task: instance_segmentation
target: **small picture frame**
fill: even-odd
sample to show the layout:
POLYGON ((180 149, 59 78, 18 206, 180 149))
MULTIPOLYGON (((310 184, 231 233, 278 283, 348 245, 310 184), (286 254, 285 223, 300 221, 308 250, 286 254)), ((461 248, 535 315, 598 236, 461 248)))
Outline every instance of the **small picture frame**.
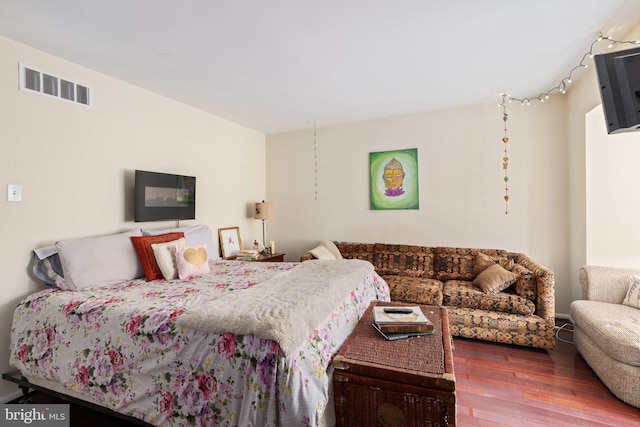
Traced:
POLYGON ((221 252, 223 258, 227 258, 236 256, 242 248, 242 244, 239 229, 239 227, 235 227, 219 228, 218 230, 221 252))

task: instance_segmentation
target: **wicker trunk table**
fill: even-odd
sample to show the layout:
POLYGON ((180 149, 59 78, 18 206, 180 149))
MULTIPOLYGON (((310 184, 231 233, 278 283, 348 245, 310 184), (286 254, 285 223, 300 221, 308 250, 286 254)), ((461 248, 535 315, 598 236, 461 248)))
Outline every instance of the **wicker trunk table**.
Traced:
POLYGON ((373 302, 367 310, 351 335, 333 361, 334 370, 333 377, 336 419, 336 425, 345 427, 366 426, 401 427, 434 426, 455 426, 456 408, 452 346, 446 308, 435 306, 421 306, 422 311, 435 326, 436 332, 432 335, 389 341, 385 340, 372 325, 374 305, 409 305, 399 303, 373 302))

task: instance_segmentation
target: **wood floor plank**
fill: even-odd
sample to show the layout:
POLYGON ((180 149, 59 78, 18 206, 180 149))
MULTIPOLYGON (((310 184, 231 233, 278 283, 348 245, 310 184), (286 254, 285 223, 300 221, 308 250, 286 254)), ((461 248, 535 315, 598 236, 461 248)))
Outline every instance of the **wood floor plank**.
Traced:
MULTIPOLYGON (((624 403, 615 397, 603 384, 578 353, 573 344, 559 341, 553 350, 541 350, 458 338, 454 338, 454 364, 456 376, 458 426, 482 427, 486 426, 513 427, 545 427, 568 426, 613 427, 640 426, 640 410, 624 403)), ((564 332, 563 340, 571 340, 570 334, 564 332)))

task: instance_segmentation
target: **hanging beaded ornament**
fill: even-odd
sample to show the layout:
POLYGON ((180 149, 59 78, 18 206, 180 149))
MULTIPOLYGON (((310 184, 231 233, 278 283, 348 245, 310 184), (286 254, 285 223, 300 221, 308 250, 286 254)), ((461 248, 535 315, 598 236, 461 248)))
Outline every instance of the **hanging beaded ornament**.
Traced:
POLYGON ((509 160, 507 146, 509 139, 507 135, 507 122, 508 116, 506 111, 506 107, 503 103, 503 110, 504 132, 504 136, 502 140, 504 144, 504 154, 502 159, 503 163, 504 176, 505 190, 504 201, 505 199, 505 215, 509 214, 508 209, 508 202, 509 200, 508 189, 509 191, 508 184, 509 179, 508 174, 508 164, 509 160))
POLYGON ((314 200, 317 201, 318 199, 318 167, 317 144, 317 133, 316 122, 314 121, 313 139, 314 159, 314 200))

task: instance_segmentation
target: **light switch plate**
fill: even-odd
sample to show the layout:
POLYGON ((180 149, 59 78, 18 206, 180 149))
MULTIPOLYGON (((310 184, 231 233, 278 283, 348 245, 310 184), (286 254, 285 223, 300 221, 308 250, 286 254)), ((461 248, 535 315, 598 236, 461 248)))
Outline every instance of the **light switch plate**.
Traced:
POLYGON ((18 202, 22 201, 22 185, 16 184, 8 184, 7 187, 7 200, 11 202, 18 202))

